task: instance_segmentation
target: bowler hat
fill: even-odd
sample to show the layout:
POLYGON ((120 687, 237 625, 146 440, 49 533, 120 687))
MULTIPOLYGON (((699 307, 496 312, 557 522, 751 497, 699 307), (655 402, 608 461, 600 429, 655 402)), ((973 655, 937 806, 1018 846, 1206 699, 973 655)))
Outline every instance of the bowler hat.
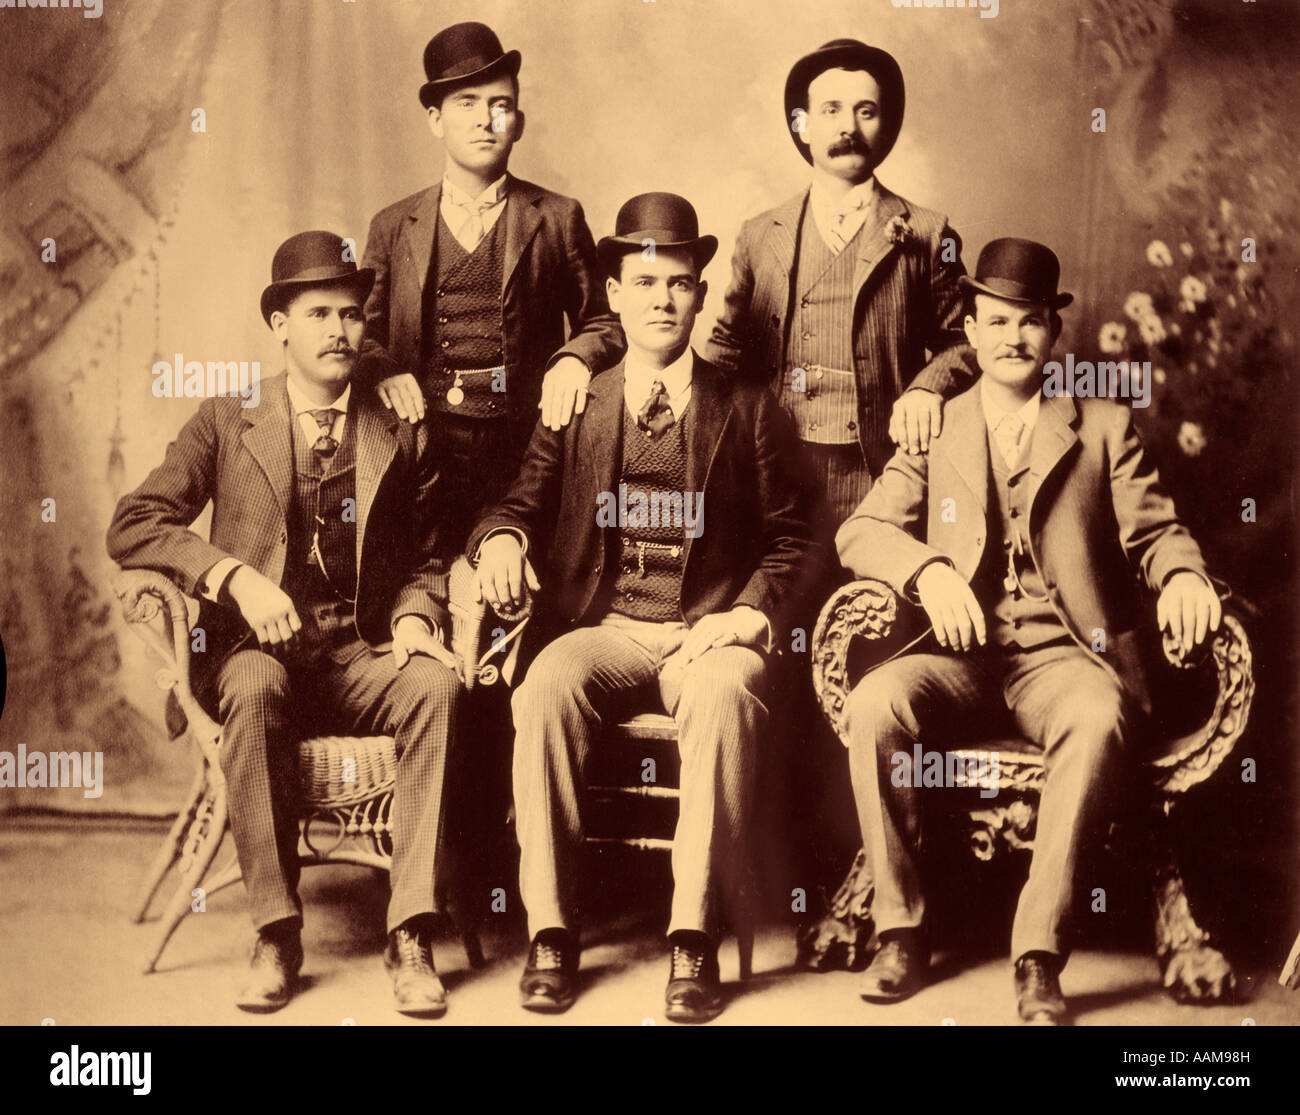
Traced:
POLYGON ((448 27, 434 36, 426 46, 423 55, 423 66, 428 80, 419 90, 420 103, 428 110, 449 88, 504 73, 517 78, 522 57, 516 49, 505 53, 496 34, 487 25, 477 22, 463 22, 448 27))
POLYGON ((359 268, 353 259, 344 260, 345 254, 350 255, 350 244, 337 234, 320 230, 297 233, 279 246, 272 260, 272 281, 261 294, 261 313, 269 326, 272 312, 281 310, 294 295, 312 287, 347 281, 357 289, 363 303, 368 295, 375 277, 375 271, 370 268, 359 268))
POLYGON ((905 104, 905 89, 901 70, 896 60, 887 52, 854 39, 833 39, 798 60, 791 69, 785 85, 785 120, 792 139, 803 158, 811 164, 813 160, 810 148, 799 137, 794 118, 795 109, 808 109, 808 89, 812 80, 827 70, 837 68, 866 71, 874 77, 881 89, 881 119, 880 148, 876 163, 883 161, 893 147, 901 128, 905 104))
POLYGON ((618 276, 622 257, 627 253, 643 251, 646 239, 652 241, 656 249, 684 248, 693 254, 698 270, 702 271, 717 251, 718 239, 711 235, 699 236, 697 213, 686 199, 672 193, 650 192, 632 198, 623 205, 617 215, 614 235, 602 238, 597 245, 598 258, 606 272, 614 277, 618 276))
POLYGON ((985 293, 1007 301, 1046 304, 1056 311, 1073 302, 1072 293, 1057 291, 1060 269, 1058 257, 1046 246, 1029 240, 1013 238, 1001 238, 989 242, 980 253, 974 278, 961 276, 958 281, 960 286, 973 292, 985 293))

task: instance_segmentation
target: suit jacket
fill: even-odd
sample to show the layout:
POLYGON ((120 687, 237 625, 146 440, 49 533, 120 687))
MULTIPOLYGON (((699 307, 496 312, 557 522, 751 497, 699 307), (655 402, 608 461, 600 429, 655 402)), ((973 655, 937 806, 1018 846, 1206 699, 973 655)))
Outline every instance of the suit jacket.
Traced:
MULTIPOLYGON (((1043 398, 1033 433, 1028 477, 1030 542, 1054 609, 1072 637, 1149 711, 1152 661, 1156 648, 1154 610, 1141 598, 1139 578, 1155 593, 1173 572, 1185 568, 1208 576, 1201 550, 1182 523, 1135 431, 1130 407, 1111 399, 1043 398), (1105 653, 1093 651, 1094 628, 1105 632, 1105 653)), ((923 564, 942 557, 970 582, 989 543, 987 509, 995 506, 986 425, 977 386, 948 402, 942 431, 925 456, 897 452, 860 506, 838 531, 836 542, 842 563, 857 576, 882 579, 903 596, 923 564)))
MULTIPOLYGON (((966 272, 960 261, 961 241, 942 215, 907 202, 879 184, 875 222, 866 224, 846 251, 856 251, 853 316, 842 327, 851 333, 858 392, 858 437, 873 477, 883 468, 893 449, 887 430, 892 405, 905 389, 916 385, 949 396, 973 382, 969 366, 947 350, 966 341, 962 328, 962 296, 956 280, 966 272), (889 230, 896 217, 906 227, 899 244, 889 230), (952 241, 954 260, 945 262, 945 238, 952 241), (926 368, 927 352, 947 355, 926 368)), ((708 358, 723 368, 757 382, 777 384, 783 371, 797 275, 796 255, 801 221, 817 235, 808 207, 809 189, 743 223, 732 260, 733 276, 706 352, 708 358)))
MULTIPOLYGON (((502 296, 504 360, 511 431, 521 451, 536 420, 543 376, 553 357, 566 354, 581 358, 595 374, 617 363, 626 349, 620 324, 609 309, 592 239, 580 203, 511 176, 506 207, 500 218, 505 236, 502 296), (566 344, 565 315, 572 335, 566 344)), ((367 322, 356 379, 367 386, 399 371, 420 375, 421 304, 440 212, 441 182, 381 210, 372 220, 362 264, 377 273, 365 310, 367 322)))
MULTIPOLYGON (((108 554, 124 568, 153 568, 169 574, 187 595, 199 597, 203 575, 222 558, 234 557, 279 585, 284 575, 293 484, 293 458, 285 374, 263 381, 261 405, 244 409, 237 398, 207 398, 168 448, 164 460, 135 491, 120 499, 107 535, 108 554), (210 500, 213 508, 209 540, 188 529, 210 500)), ((355 424, 355 482, 358 587, 354 618, 359 635, 376 650, 391 642, 391 623, 409 612, 427 617, 449 632, 446 571, 437 549, 438 461, 427 427, 409 427, 365 389, 353 388, 347 421, 355 424)), ((200 624, 207 634, 207 653, 197 658, 214 668, 252 633, 236 608, 200 599, 200 624)))
MULTIPOLYGON (((696 356, 694 360, 687 451, 686 489, 704 493, 701 533, 686 541, 681 599, 683 621, 691 625, 707 614, 746 604, 765 614, 778 641, 812 586, 820 555, 810 522, 812 486, 795 472, 797 442, 794 428, 769 391, 755 384, 730 384, 720 371, 696 356)), ((586 410, 560 432, 537 423, 515 484, 499 504, 487 511, 468 539, 467 552, 473 555, 490 531, 508 527, 522 532, 544 588, 541 603, 553 621, 572 626, 595 623, 605 614, 606 591, 618 575, 618 531, 597 525, 598 494, 617 493, 620 480, 624 402, 624 369, 622 364, 592 380, 586 410)))

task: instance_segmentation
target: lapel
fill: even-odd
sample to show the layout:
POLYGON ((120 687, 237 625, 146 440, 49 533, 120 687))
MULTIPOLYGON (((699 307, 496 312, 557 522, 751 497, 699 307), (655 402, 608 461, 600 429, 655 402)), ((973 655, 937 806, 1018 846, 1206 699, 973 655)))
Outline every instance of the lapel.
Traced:
POLYGON ((691 406, 695 408, 692 414, 689 430, 689 442, 687 446, 686 484, 689 491, 704 492, 723 430, 732 408, 731 399, 714 368, 693 354, 691 406))
POLYGON ((411 257, 419 278, 420 288, 424 288, 427 278, 440 209, 441 185, 440 181, 423 193, 416 205, 408 214, 408 233, 411 257))
POLYGON ((1030 496, 1030 525, 1032 530, 1037 497, 1047 478, 1079 440, 1074 428, 1078 415, 1074 400, 1068 395, 1043 397, 1033 432, 1030 453, 1030 482, 1033 486, 1030 496))
POLYGON ((539 205, 544 192, 537 186, 510 176, 508 180, 508 194, 505 209, 500 219, 505 225, 505 237, 502 286, 501 290, 503 297, 509 287, 511 279, 525 250, 542 223, 539 205))
POLYGON ((259 405, 240 439, 263 471, 286 520, 292 495, 293 473, 292 447, 289 424, 291 420, 287 391, 287 373, 281 373, 264 384, 264 405, 259 405))
POLYGON ((890 222, 896 217, 906 220, 909 214, 906 203, 901 198, 889 191, 876 180, 877 195, 874 222, 871 226, 864 225, 856 239, 857 249, 853 286, 853 301, 855 305, 858 296, 873 274, 897 246, 890 236, 889 230, 890 222))
MULTIPOLYGON (((983 413, 980 392, 977 385, 946 403, 944 418, 943 433, 935 444, 941 447, 959 477, 977 501, 982 515, 987 514, 990 467, 987 428, 983 413)), ((942 498, 943 494, 932 490, 932 497, 942 498)))
POLYGON ((582 420, 582 433, 592 459, 594 490, 591 506, 595 506, 595 493, 616 492, 621 462, 625 377, 625 363, 621 361, 616 367, 599 376, 589 388, 587 405, 582 420))
POLYGON ((354 438, 355 464, 354 480, 357 506, 356 559, 359 572, 367 522, 379 487, 397 451, 396 423, 400 420, 395 413, 379 406, 372 395, 354 385, 348 421, 355 422, 354 438))
POLYGON ((774 283, 778 290, 774 291, 773 309, 788 326, 788 309, 796 280, 795 269, 796 248, 800 224, 810 192, 806 189, 774 210, 764 245, 774 271, 774 283))

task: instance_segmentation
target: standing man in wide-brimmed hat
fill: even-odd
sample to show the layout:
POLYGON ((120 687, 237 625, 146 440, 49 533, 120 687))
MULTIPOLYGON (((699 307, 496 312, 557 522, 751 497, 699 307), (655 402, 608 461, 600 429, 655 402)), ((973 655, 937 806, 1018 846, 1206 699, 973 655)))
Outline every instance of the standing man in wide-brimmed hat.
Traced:
POLYGON ((896 196, 879 182, 874 172, 894 146, 904 117, 904 81, 896 60, 886 52, 853 39, 835 39, 797 61, 785 85, 786 123, 797 151, 812 167, 811 184, 790 200, 745 222, 734 252, 732 281, 706 353, 711 362, 771 386, 797 424, 806 459, 819 477, 834 526, 843 521, 870 488, 897 443, 920 453, 941 422, 941 397, 971 382, 972 370, 950 349, 963 342, 957 279, 964 274, 958 237, 940 214, 896 196), (927 359, 942 352, 947 356, 926 369, 927 359))
POLYGON ((328 731, 394 736, 398 758, 391 817, 393 847, 386 964, 393 976, 396 1007, 404 1013, 437 1017, 446 1010, 446 995, 433 964, 431 943, 444 885, 439 877, 444 777, 461 689, 448 637, 447 579, 438 546, 441 506, 439 460, 424 429, 409 427, 351 380, 364 327, 363 307, 375 275, 350 259, 347 241, 328 231, 294 235, 276 250, 261 314, 283 347, 286 373, 263 382, 258 407, 246 408, 238 397, 206 398, 169 448, 162 464, 118 504, 108 535, 108 554, 123 567, 160 569, 201 602, 198 625, 206 634, 206 653, 194 655, 195 696, 222 725, 220 760, 229 791, 230 825, 257 933, 250 970, 236 997, 237 1006, 256 1013, 276 1010, 290 1002, 302 963, 296 746, 303 737, 328 731), (188 529, 211 501, 210 538, 188 529))
POLYGON ((539 652, 514 696, 514 790, 520 851, 520 886, 533 940, 521 985, 523 1006, 536 1011, 564 1011, 577 994, 580 945, 575 886, 586 804, 584 768, 602 720, 633 691, 651 687, 677 722, 681 760, 679 817, 672 847, 671 964, 664 1011, 675 1022, 707 1022, 723 1008, 716 947, 726 920, 745 938, 753 786, 769 714, 773 648, 786 634, 818 565, 810 522, 814 493, 797 468, 793 427, 766 387, 730 380, 690 349, 691 330, 708 289, 700 274, 717 249, 716 237, 699 234, 695 210, 676 194, 652 193, 632 198, 618 213, 615 234, 598 245, 610 301, 628 337, 627 360, 593 380, 588 408, 561 432, 538 423, 516 484, 474 529, 470 542, 482 594, 497 609, 517 604, 528 587, 539 592, 535 623, 557 636, 539 652))
POLYGON ((520 52, 504 50, 496 34, 482 23, 465 22, 441 30, 426 46, 423 58, 426 79, 418 97, 447 160, 442 181, 381 210, 371 222, 363 263, 377 274, 366 308, 366 331, 358 373, 403 420, 435 422, 450 451, 451 476, 446 543, 455 550, 479 512, 500 497, 513 478, 537 417, 558 430, 583 408, 589 377, 618 362, 625 347, 598 274, 593 240, 579 203, 508 174, 509 157, 525 126, 519 103, 520 52))

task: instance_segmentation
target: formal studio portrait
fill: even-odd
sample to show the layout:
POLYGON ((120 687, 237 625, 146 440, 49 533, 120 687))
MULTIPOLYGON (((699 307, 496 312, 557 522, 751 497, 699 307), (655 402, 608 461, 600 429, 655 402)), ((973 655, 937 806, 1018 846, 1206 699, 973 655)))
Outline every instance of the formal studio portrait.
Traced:
POLYGON ((0 3, 0 662, 0 1024, 15 1026, 1271 1026, 1300 1024, 1300 756, 1297 741, 1296 508, 1300 10, 1291 0, 455 0, 8 0, 0 3))

